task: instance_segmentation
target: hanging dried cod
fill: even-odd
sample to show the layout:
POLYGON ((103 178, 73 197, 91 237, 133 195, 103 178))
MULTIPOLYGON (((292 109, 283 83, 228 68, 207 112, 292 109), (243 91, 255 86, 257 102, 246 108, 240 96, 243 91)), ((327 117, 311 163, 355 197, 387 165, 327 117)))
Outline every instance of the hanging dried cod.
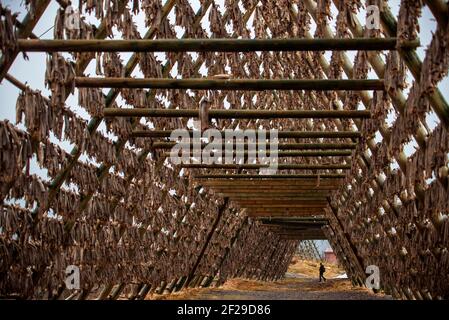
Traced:
POLYGON ((101 89, 97 88, 79 88, 78 93, 78 101, 79 105, 85 108, 92 117, 98 117, 103 115, 103 110, 105 106, 105 97, 101 89))
POLYGON ((56 53, 47 55, 47 66, 45 76, 45 85, 50 89, 52 93, 51 98, 51 102, 53 106, 58 107, 64 106, 65 101, 69 94, 74 93, 75 87, 75 72, 72 63, 64 59, 61 54, 56 53))
POLYGON ((4 8, 0 2, 0 50, 2 54, 2 58, 6 62, 10 62, 11 58, 17 51, 17 36, 15 28, 14 23, 18 14, 12 14, 8 8, 4 8))

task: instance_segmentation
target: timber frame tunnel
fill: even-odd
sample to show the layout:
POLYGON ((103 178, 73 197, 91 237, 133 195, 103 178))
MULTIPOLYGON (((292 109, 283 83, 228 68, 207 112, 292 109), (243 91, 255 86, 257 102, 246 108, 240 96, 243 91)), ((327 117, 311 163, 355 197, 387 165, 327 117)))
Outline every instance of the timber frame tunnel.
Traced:
POLYGON ((328 240, 352 283, 364 287, 367 266, 376 265, 381 271, 381 289, 399 299, 449 299, 449 186, 448 182, 449 106, 438 87, 449 71, 448 4, 443 1, 401 1, 397 19, 383 1, 367 0, 365 4, 379 7, 379 28, 363 27, 356 14, 363 9, 362 1, 337 0, 274 1, 270 0, 226 1, 222 9, 213 0, 202 0, 196 12, 189 0, 108 1, 78 1, 81 17, 96 16, 98 26, 80 19, 75 30, 66 20, 69 1, 59 0, 52 39, 41 39, 32 32, 51 6, 51 0, 27 1, 27 11, 21 22, 8 7, 0 4, 0 82, 19 89, 14 118, 0 121, 0 178, 2 203, 0 214, 0 293, 1 297, 88 299, 94 291, 97 299, 116 299, 126 290, 129 299, 144 299, 149 292, 175 292, 188 287, 204 287, 238 277, 272 281, 283 277, 298 246, 310 252, 310 240, 328 240), (21 53, 43 54, 46 58, 45 84, 50 96, 12 73, 12 66, 21 53), (436 28, 423 59, 417 54, 419 21, 425 5, 436 19, 436 28), (257 140, 217 141, 200 136, 212 131, 219 135, 235 131, 253 132, 257 140), (73 292, 64 285, 66 266, 78 267, 82 285, 73 292), (276 170, 258 158, 253 161, 254 150, 276 158, 276 170), (140 11, 145 16, 146 34, 140 34, 135 20, 140 11), (429 128, 425 120, 431 111, 439 120, 435 128, 429 128), (216 163, 201 162, 204 151, 218 156, 216 163), (416 152, 408 156, 404 147, 412 140, 416 142, 416 152), (270 130, 276 130, 276 150, 271 149, 270 130), (69 96, 78 95, 77 107, 69 106, 69 96), (177 163, 172 156, 186 157, 189 161, 177 163), (331 25, 332 12, 336 13, 336 27, 331 25), (45 169, 45 177, 35 172, 36 168, 45 169), (389 125, 387 119, 392 113, 396 119, 389 125), (181 130, 184 138, 172 138, 181 130), (72 150, 62 147, 68 140, 72 150), (80 117, 79 109, 89 116, 80 117))

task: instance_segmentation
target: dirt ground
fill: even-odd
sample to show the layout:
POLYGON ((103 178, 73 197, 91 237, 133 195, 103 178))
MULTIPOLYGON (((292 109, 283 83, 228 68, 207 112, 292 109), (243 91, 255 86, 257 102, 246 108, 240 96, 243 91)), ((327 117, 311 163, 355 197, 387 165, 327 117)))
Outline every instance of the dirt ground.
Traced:
POLYGON ((173 300, 184 299, 189 300, 206 299, 214 299, 220 300, 225 299, 234 300, 374 300, 391 299, 391 297, 380 293, 375 294, 366 288, 354 287, 348 279, 334 278, 343 274, 345 272, 336 265, 325 264, 326 270, 325 276, 328 280, 323 283, 318 282, 318 270, 319 262, 299 260, 298 258, 294 258, 284 279, 273 282, 267 282, 237 278, 229 280, 222 286, 217 288, 201 288, 189 289, 168 295, 149 295, 146 299, 168 299, 173 300))

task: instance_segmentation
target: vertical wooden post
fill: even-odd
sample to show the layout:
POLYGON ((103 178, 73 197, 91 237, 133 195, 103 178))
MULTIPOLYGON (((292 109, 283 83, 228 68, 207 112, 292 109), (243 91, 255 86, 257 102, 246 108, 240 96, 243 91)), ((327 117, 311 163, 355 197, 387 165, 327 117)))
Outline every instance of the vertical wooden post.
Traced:
POLYGON ((150 290, 151 289, 151 285, 147 284, 144 284, 138 294, 136 298, 136 300, 144 300, 146 296, 150 290))
POLYGON ((107 299, 110 300, 116 300, 120 295, 125 286, 122 282, 115 287, 109 295, 107 299))
MULTIPOLYGON (((331 201, 329 201, 329 206, 330 210, 327 210, 335 219, 337 223, 336 227, 340 230, 340 233, 344 236, 344 240, 346 240, 348 244, 351 251, 350 253, 355 257, 355 261, 354 261, 359 270, 361 278, 360 280, 364 279, 365 274, 364 263, 363 265, 363 260, 358 254, 357 249, 344 231, 344 229, 331 203, 331 201)), ((363 284, 363 280, 361 284, 362 286, 363 284)))
POLYGON ((159 287, 157 289, 156 287, 155 293, 158 294, 162 294, 164 292, 165 288, 167 285, 166 281, 162 281, 159 287))
POLYGON ((180 291, 183 287, 186 281, 187 277, 188 276, 182 276, 179 280, 174 289, 175 293, 176 292, 180 291))
POLYGON ((107 299, 107 298, 109 294, 113 288, 113 284, 111 283, 107 284, 106 284, 96 299, 97 300, 103 300, 107 299))
POLYGON ((217 216, 215 220, 203 246, 191 271, 190 271, 188 276, 186 282, 185 286, 189 286, 201 261, 204 254, 214 233, 217 226, 220 221, 223 214, 228 204, 229 200, 228 198, 224 198, 224 202, 223 205, 219 208, 217 216))

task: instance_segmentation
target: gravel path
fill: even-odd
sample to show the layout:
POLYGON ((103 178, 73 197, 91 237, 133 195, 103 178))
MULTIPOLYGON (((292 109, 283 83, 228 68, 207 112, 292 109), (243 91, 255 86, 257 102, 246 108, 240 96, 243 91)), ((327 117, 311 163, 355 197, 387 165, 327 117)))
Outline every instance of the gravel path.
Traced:
POLYGON ((347 279, 330 279, 325 283, 319 283, 317 279, 304 277, 287 277, 280 281, 264 283, 256 281, 239 279, 237 280, 232 280, 224 286, 219 288, 212 288, 188 291, 190 292, 181 296, 172 295, 171 299, 190 299, 194 300, 199 299, 216 299, 220 300, 224 299, 233 300, 378 300, 391 299, 391 297, 381 294, 375 294, 370 290, 363 288, 354 288, 347 279))

